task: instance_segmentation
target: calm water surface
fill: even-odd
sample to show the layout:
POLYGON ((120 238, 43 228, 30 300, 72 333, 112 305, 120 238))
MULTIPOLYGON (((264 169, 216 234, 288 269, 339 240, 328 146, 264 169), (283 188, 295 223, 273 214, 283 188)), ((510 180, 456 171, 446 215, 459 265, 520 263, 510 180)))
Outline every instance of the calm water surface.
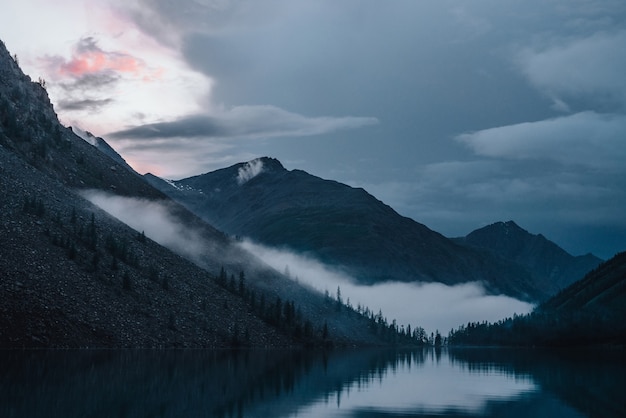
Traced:
POLYGON ((168 351, 0 351, 0 417, 324 417, 461 417, 626 417, 626 355, 624 350, 530 350, 476 349, 369 350, 329 351, 331 352, 174 350, 168 351))

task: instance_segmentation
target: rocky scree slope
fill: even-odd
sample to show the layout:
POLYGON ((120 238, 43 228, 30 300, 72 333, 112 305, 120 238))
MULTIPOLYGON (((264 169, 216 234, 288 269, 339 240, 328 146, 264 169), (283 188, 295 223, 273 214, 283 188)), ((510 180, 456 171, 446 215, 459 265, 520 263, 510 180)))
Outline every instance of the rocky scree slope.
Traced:
POLYGON ((0 301, 0 347, 161 347, 296 346, 306 344, 384 344, 383 339, 369 331, 370 321, 348 309, 338 313, 322 296, 287 279, 233 244, 224 234, 207 224, 151 186, 119 160, 110 158, 60 124, 43 86, 24 75, 0 41, 0 301), (85 200, 78 190, 95 189, 124 196, 159 202, 182 227, 193 230, 207 245, 204 252, 192 262, 158 244, 85 200), (272 321, 268 320, 269 306, 279 301, 292 307, 298 306, 298 320, 284 326, 285 311, 276 313, 272 321), (247 277, 246 285, 235 287, 216 282, 217 273, 222 266, 231 278, 244 270, 247 277), (297 326, 309 321, 309 334, 297 335, 297 326), (263 297, 267 300, 264 312, 259 305, 263 297), (252 294, 257 295, 257 305, 251 304, 252 294), (329 330, 323 338, 322 324, 329 330))

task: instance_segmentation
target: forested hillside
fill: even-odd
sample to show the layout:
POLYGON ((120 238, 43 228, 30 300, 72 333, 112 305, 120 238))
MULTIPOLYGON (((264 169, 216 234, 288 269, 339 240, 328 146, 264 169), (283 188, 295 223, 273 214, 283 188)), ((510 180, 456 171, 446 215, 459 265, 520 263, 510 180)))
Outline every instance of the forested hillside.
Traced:
POLYGON ((541 305, 531 314, 505 319, 493 324, 483 323, 468 323, 451 332, 448 338, 450 345, 499 345, 554 346, 608 344, 626 344, 626 251, 618 254, 589 273, 582 279, 574 283, 541 305))

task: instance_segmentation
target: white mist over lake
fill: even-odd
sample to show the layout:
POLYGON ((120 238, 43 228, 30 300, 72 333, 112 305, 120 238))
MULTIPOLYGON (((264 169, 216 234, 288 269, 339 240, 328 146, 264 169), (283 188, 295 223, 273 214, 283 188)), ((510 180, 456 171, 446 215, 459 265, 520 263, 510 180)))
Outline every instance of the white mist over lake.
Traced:
MULTIPOLYGON (((400 326, 422 327, 429 333, 438 330, 445 336, 449 331, 469 322, 495 321, 518 314, 524 314, 533 310, 533 305, 504 295, 488 295, 481 283, 473 282, 450 286, 439 283, 419 283, 389 282, 369 286, 356 284, 356 280, 337 269, 326 265, 312 258, 283 249, 270 248, 247 240, 240 242, 241 247, 256 256, 268 265, 280 272, 287 272, 291 278, 322 292, 327 291, 334 298, 339 287, 342 299, 355 307, 360 304, 376 313, 380 310, 390 323, 395 319, 400 326)), ((209 244, 194 231, 179 224, 163 204, 149 200, 117 196, 97 191, 90 191, 81 193, 90 201, 136 230, 145 232, 146 236, 171 249, 192 259, 198 259, 209 244)))
POLYGON ((438 330, 445 336, 449 331, 469 322, 495 321, 518 314, 531 313, 534 305, 505 295, 488 295, 482 285, 477 282, 470 282, 453 286, 449 286, 439 283, 415 283, 389 282, 369 286, 357 284, 353 278, 314 259, 283 249, 269 248, 245 239, 240 245, 246 250, 252 253, 269 265, 279 271, 288 271, 291 278, 323 292, 328 291, 332 297, 336 296, 337 288, 340 288, 342 299, 355 307, 359 304, 377 313, 380 309, 390 323, 394 318, 399 325, 421 326, 430 333, 438 330))

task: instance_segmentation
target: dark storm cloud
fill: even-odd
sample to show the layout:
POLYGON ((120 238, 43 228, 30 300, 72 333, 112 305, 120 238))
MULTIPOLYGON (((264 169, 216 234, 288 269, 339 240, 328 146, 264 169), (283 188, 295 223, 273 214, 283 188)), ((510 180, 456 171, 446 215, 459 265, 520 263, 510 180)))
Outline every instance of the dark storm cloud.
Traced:
POLYGON ((238 106, 228 110, 216 112, 216 115, 196 115, 188 116, 172 121, 146 124, 111 133, 109 137, 130 139, 173 138, 248 138, 317 135, 341 129, 352 129, 378 123, 378 119, 363 117, 308 117, 283 110, 273 106, 238 106))
MULTIPOLYGON (((626 3, 622 0, 515 0, 387 2, 361 1, 269 2, 231 1, 182 1, 175 4, 162 0, 145 3, 135 15, 145 31, 177 45, 190 66, 214 80, 210 100, 230 106, 263 102, 297 115, 370 115, 385 122, 360 131, 317 130, 325 134, 314 141, 283 141, 256 145, 255 152, 298 162, 298 168, 363 187, 400 211, 448 235, 461 235, 493 221, 514 219, 534 232, 550 231, 549 236, 569 238, 562 245, 575 242, 574 236, 603 236, 593 231, 625 231, 626 185, 624 129, 626 121, 626 3)), ((219 114, 208 126, 225 136, 245 136, 253 133, 219 114)), ((247 121, 258 135, 298 131, 247 121)), ((615 248, 626 249, 626 233, 606 240, 615 248)), ((586 249, 602 248, 605 257, 607 247, 593 239, 586 249)), ((242 154, 243 149, 227 149, 230 155, 242 154)), ((574 247, 585 253, 583 244, 574 247)))
POLYGON ((227 133, 227 129, 219 124, 219 121, 207 116, 199 115, 185 117, 174 121, 146 124, 107 134, 112 138, 143 139, 185 137, 189 138, 202 137, 210 137, 221 136, 227 133))
POLYGON ((276 15, 280 15, 282 9, 292 7, 288 4, 280 1, 268 0, 262 2, 247 0, 182 0, 174 2, 167 0, 140 0, 132 4, 126 3, 122 8, 134 21, 141 29, 163 43, 176 45, 187 33, 206 33, 217 34, 254 26, 261 21, 266 21, 276 15))
POLYGON ((121 76, 109 71, 92 74, 85 74, 68 82, 62 82, 57 85, 67 92, 75 92, 77 91, 88 92, 99 89, 108 89, 113 88, 115 84, 121 80, 121 76))
POLYGON ((107 99, 88 99, 74 100, 68 99, 59 101, 58 105, 60 110, 82 110, 95 111, 101 108, 109 105, 115 101, 109 98, 107 99))

